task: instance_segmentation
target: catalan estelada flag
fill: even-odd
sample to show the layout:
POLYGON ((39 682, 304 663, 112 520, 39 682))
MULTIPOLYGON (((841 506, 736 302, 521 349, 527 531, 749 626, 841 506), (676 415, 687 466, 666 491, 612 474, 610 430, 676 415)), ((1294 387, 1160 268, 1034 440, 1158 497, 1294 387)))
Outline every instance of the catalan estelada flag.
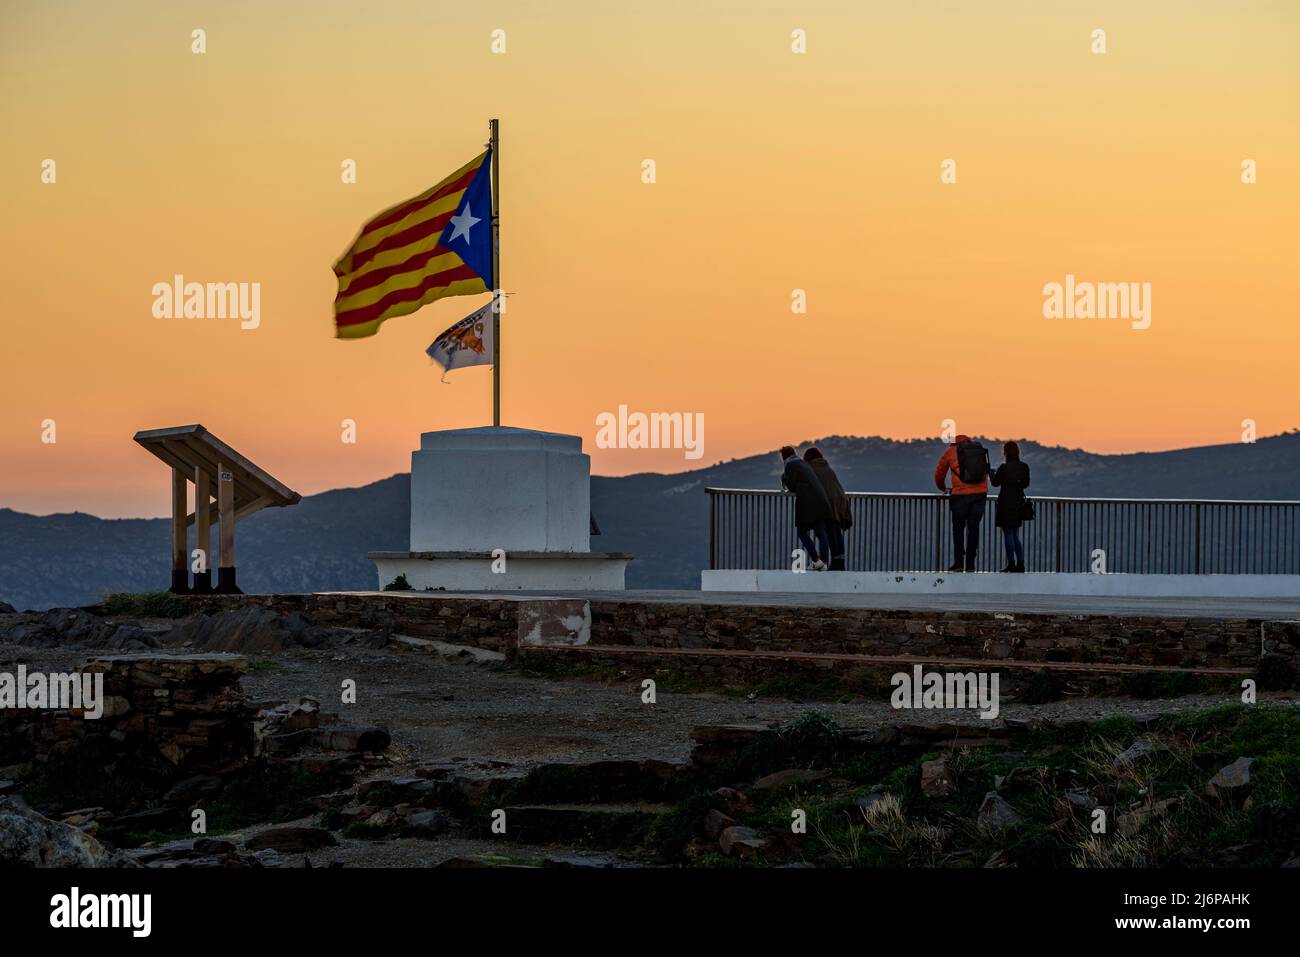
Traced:
POLYGON ((372 336, 386 319, 408 314, 440 298, 488 292, 494 289, 491 216, 491 150, 488 150, 424 193, 380 213, 364 225, 354 243, 333 267, 339 283, 335 303, 336 337, 357 338, 372 336))

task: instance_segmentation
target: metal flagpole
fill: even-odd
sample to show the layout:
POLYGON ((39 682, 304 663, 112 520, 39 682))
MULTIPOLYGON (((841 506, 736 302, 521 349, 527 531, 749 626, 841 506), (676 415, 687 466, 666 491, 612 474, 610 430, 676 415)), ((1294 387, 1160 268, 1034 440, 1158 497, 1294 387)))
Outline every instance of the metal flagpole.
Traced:
POLYGON ((500 427, 500 390, 501 336, 500 319, 501 295, 499 219, 499 120, 494 118, 490 120, 491 182, 492 201, 491 207, 492 257, 492 273, 494 281, 493 302, 493 427, 500 427))

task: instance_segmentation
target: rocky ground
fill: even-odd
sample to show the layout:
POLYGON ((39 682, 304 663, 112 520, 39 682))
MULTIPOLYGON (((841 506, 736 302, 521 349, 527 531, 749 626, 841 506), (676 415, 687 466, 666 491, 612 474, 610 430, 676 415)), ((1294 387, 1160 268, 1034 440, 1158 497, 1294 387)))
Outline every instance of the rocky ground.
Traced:
MULTIPOLYGON (((248 615, 223 622, 61 610, 40 615, 0 615, 0 670, 73 671, 100 652, 131 653, 148 659, 236 652, 247 658, 237 685, 247 697, 250 753, 240 767, 202 768, 195 778, 216 780, 202 794, 176 793, 95 799, 93 785, 63 795, 50 787, 47 758, 0 767, 0 825, 35 833, 59 820, 105 844, 116 863, 156 866, 409 866, 456 865, 600 866, 676 863, 998 863, 996 832, 1058 828, 1042 840, 1063 845, 1068 816, 1039 793, 1050 793, 1082 816, 1102 805, 1131 822, 1166 817, 1185 805, 1188 774, 1156 804, 1154 782, 1116 774, 1114 761, 1145 734, 1160 745, 1152 753, 1177 752, 1180 731, 1168 721, 1238 702, 1235 693, 1167 699, 1075 698, 1035 705, 1005 702, 998 722, 981 721, 974 712, 894 710, 884 698, 812 703, 738 690, 682 692, 659 687, 653 704, 642 700, 647 673, 559 678, 522 672, 493 652, 433 642, 405 643, 392 637, 248 615), (1113 748, 1105 775, 1058 767, 1051 756, 1078 746, 1079 727, 1100 720, 1109 731, 1088 746, 1113 748), (813 818, 813 832, 802 843, 783 837, 790 788, 813 818), (178 814, 208 803, 209 833, 196 843, 178 814), (853 853, 864 827, 892 850, 885 856, 853 853), (1016 797, 1017 767, 1037 788, 1032 802, 1016 797), (492 811, 506 811, 507 836, 492 832, 492 811), (293 797, 247 794, 248 780, 293 797), (969 816, 973 835, 962 844, 959 812, 969 816), (1056 741, 1044 729, 1073 728, 1056 741)), ((1251 765, 1243 783, 1219 789, 1228 814, 1250 841, 1251 765)), ((1285 858, 1297 795, 1288 791, 1275 802, 1284 837, 1270 853, 1285 858)), ((1153 863, 1168 850, 1153 837, 1135 856, 1108 858, 1098 852, 1092 863, 1153 863)), ((1261 702, 1290 715, 1300 701, 1296 692, 1261 693, 1261 702)), ((118 721, 134 721, 150 707, 146 696, 118 721)), ((1227 742, 1237 726, 1214 726, 1227 742)), ((180 747, 195 744, 187 725, 180 747)))

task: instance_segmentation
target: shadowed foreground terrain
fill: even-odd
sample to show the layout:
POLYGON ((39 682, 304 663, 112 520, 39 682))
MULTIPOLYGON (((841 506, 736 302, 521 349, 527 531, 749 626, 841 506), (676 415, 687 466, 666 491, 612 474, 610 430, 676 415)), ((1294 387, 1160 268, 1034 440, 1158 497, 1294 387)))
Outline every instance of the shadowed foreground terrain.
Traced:
POLYGON ((100 721, 8 710, 0 723, 0 862, 133 866, 997 866, 1279 866, 1300 856, 1300 712, 1295 692, 1262 692, 1260 704, 1242 705, 1235 686, 1176 696, 1004 701, 998 720, 983 721, 970 711, 895 711, 884 697, 839 690, 810 701, 792 682, 704 689, 670 673, 523 671, 489 650, 434 641, 413 648, 385 635, 284 620, 223 632, 223 620, 112 614, 102 609, 0 617, 0 670, 103 671, 108 704, 100 721), (658 681, 654 703, 644 701, 644 679, 658 681), (194 811, 203 811, 207 833, 193 834, 194 811))

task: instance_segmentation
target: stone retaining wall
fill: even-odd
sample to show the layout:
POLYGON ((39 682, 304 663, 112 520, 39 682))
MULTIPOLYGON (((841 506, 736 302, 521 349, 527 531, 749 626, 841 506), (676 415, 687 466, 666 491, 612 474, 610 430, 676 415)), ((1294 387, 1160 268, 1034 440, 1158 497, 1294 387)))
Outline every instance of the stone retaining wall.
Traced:
MULTIPOLYGON (((1020 614, 759 606, 696 603, 595 600, 589 602, 590 634, 568 643, 663 649, 706 649, 895 657, 966 658, 1039 662, 1150 665, 1192 668, 1253 668, 1263 651, 1300 661, 1300 623, 1251 619, 1169 618, 1066 614, 1020 614)), ((474 645, 513 655, 520 636, 521 612, 537 599, 396 593, 293 595, 191 598, 202 606, 229 607, 230 603, 250 603, 307 616, 314 624, 367 629, 474 645)), ((562 599, 556 607, 583 606, 581 599, 562 599)))
POLYGON ((355 595, 334 594, 218 596, 191 596, 188 600, 202 609, 214 611, 245 605, 266 607, 281 613, 301 613, 316 625, 345 628, 357 628, 472 645, 512 655, 519 630, 516 603, 504 600, 394 593, 390 595, 359 594, 355 595))
MULTIPOLYGON (((1115 615, 1027 614, 782 607, 592 602, 592 643, 673 648, 709 648, 881 656, 956 657, 1045 662, 1103 663, 1226 668, 1253 668, 1261 649, 1261 622, 1244 619, 1195 619, 1124 617, 1115 615)), ((1296 656, 1294 636, 1277 635, 1276 652, 1296 656)))
POLYGON ((54 709, 0 711, 0 764, 40 760, 72 749, 78 742, 103 744, 104 750, 132 757, 133 767, 170 774, 220 773, 242 766, 251 758, 253 747, 252 720, 257 711, 238 684, 248 665, 247 659, 233 655, 140 655, 93 656, 79 671, 93 679, 102 674, 102 715, 83 718, 82 712, 54 709))

